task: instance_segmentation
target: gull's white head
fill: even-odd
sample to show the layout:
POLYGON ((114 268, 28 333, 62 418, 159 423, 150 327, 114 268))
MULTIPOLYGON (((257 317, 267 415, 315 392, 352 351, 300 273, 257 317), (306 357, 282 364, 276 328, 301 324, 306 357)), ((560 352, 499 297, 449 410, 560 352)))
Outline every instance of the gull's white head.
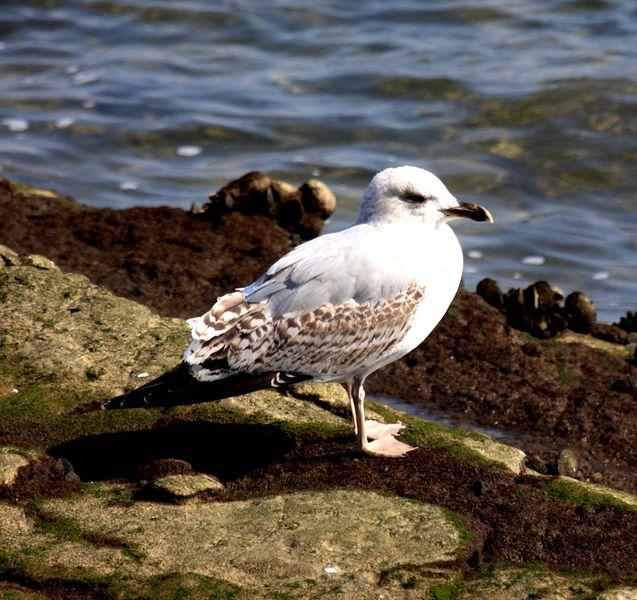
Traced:
POLYGON ((403 166, 383 170, 374 176, 366 189, 360 208, 359 221, 367 223, 418 219, 424 224, 440 224, 455 218, 466 218, 476 221, 493 221, 489 211, 479 205, 460 202, 452 195, 440 179, 430 172, 413 166, 403 166))

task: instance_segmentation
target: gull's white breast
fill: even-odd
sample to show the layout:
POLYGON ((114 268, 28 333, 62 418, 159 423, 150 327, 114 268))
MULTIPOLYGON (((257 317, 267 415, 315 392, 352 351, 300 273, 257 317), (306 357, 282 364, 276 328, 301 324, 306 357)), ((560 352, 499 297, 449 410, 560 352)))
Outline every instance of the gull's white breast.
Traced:
POLYGON ((421 226, 416 230, 408 232, 404 229, 395 233, 396 239, 392 242, 397 251, 394 261, 400 265, 424 290, 424 295, 412 320, 408 333, 389 355, 383 358, 381 366, 388 364, 406 354, 418 346, 432 331, 445 314, 457 292, 463 272, 463 257, 461 248, 457 238, 452 229, 446 224, 428 227, 421 226))

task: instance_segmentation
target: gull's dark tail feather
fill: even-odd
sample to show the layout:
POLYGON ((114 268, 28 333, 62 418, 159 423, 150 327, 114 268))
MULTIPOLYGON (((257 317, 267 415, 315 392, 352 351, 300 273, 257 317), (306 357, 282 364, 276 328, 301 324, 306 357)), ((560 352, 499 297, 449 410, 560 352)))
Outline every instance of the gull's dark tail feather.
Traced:
POLYGON ((191 376, 188 363, 181 363, 180 365, 146 384, 117 397, 108 400, 102 404, 102 409, 144 408, 167 407, 200 403, 246 393, 269 387, 276 373, 254 374, 238 374, 214 381, 202 382, 191 376))

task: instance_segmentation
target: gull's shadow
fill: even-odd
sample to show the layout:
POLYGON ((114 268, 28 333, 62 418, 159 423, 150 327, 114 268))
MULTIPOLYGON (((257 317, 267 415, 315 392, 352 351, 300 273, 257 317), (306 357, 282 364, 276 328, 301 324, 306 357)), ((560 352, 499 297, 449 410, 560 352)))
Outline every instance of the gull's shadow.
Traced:
POLYGON ((135 477, 139 468, 155 460, 171 458, 186 461, 197 471, 213 474, 223 481, 231 480, 246 474, 259 467, 277 460, 294 448, 294 438, 275 426, 242 424, 218 424, 201 421, 184 421, 147 430, 127 431, 84 436, 51 448, 48 453, 55 457, 68 459, 83 482, 135 477))

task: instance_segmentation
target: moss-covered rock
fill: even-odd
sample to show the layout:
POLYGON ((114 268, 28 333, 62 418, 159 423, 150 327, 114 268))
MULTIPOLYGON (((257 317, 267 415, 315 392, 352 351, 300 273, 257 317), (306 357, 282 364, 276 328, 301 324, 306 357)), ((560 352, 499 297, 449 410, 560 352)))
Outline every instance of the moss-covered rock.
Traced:
POLYGON ((127 415, 95 412, 79 414, 78 410, 90 403, 110 397, 130 385, 137 385, 144 377, 156 375, 172 366, 179 360, 188 336, 186 324, 179 320, 159 317, 143 306, 116 296, 92 284, 84 276, 65 274, 41 257, 15 257, 0 270, 0 418, 6 425, 1 436, 24 445, 41 447, 86 433, 109 430, 126 425, 140 426, 153 421, 158 414, 139 411, 127 415))
POLYGON ((478 598, 488 598, 492 600, 526 600, 532 598, 542 599, 567 600, 597 599, 602 600, 632 600, 637 598, 637 589, 626 587, 612 587, 600 593, 600 588, 606 588, 608 584, 607 578, 588 573, 567 573, 559 574, 553 573, 541 564, 530 563, 522 567, 509 567, 501 565, 484 569, 469 581, 457 579, 434 585, 431 589, 431 597, 435 600, 472 600, 478 598))
MULTIPOLYGON (((380 572, 404 563, 435 567, 437 563, 453 559, 460 543, 460 534, 439 507, 365 491, 332 490, 296 493, 238 502, 170 505, 147 502, 119 503, 107 485, 75 497, 47 501, 42 508, 46 514, 57 519, 61 529, 48 531, 45 536, 35 528, 27 545, 40 563, 72 572, 80 564, 97 561, 92 571, 102 577, 124 576, 134 578, 140 575, 157 577, 176 572, 223 579, 249 592, 264 596, 285 591, 296 597, 324 597, 334 592, 346 597, 369 597, 374 596, 380 572), (69 522, 82 527, 83 539, 65 534, 69 522), (93 540, 118 539, 119 547, 102 545, 93 540)), ((18 547, 24 548, 28 536, 22 532, 18 547)))
POLYGON ((141 378, 156 374, 178 361, 188 336, 187 327, 181 320, 160 318, 143 306, 113 295, 92 284, 84 276, 63 274, 52 262, 42 257, 24 256, 17 265, 5 266, 0 273, 0 333, 4 360, 24 361, 39 380, 58 378, 85 394, 90 390, 96 395, 114 394, 124 386, 140 382, 141 378))
MULTIPOLYGON (((420 446, 424 458, 392 461, 356 456, 347 396, 339 386, 305 384, 294 388, 287 397, 270 390, 199 405, 161 410, 100 411, 98 402, 176 365, 189 338, 183 321, 160 317, 143 306, 115 296, 78 275, 64 273, 48 260, 0 250, 0 443, 7 445, 5 456, 17 456, 20 463, 12 472, 11 491, 0 504, 0 595, 31 599, 49 591, 57 597, 166 598, 344 597, 463 598, 512 589, 526 594, 578 585, 582 590, 611 588, 611 578, 600 588, 600 575, 561 575, 545 569, 488 569, 466 580, 459 566, 480 563, 486 526, 474 516, 455 511, 466 504, 457 491, 465 488, 477 504, 484 495, 502 494, 502 504, 520 480, 519 496, 530 492, 540 502, 594 506, 625 523, 633 516, 633 497, 576 482, 539 479, 524 467, 524 453, 478 433, 448 429, 370 401, 369 417, 406 423, 405 439, 420 446), (418 483, 429 476, 425 456, 444 455, 443 468, 456 474, 456 490, 434 480, 424 486, 437 501, 427 501, 406 483, 384 488, 383 477, 418 483), (151 493, 143 466, 157 461, 180 468, 155 479, 154 487, 168 484, 172 498, 151 493), (65 484, 49 489, 32 485, 38 477, 52 477, 57 468, 65 484), (68 460, 86 483, 68 482, 68 460), (369 482, 359 476, 362 467, 375 478, 369 482), (196 501, 178 502, 194 494, 196 501)), ((499 518, 494 511, 481 518, 499 518)))
POLYGON ((158 492, 169 498, 180 500, 194 497, 203 492, 210 491, 220 490, 224 489, 224 485, 216 478, 203 474, 177 474, 161 477, 152 482, 152 490, 158 492))

